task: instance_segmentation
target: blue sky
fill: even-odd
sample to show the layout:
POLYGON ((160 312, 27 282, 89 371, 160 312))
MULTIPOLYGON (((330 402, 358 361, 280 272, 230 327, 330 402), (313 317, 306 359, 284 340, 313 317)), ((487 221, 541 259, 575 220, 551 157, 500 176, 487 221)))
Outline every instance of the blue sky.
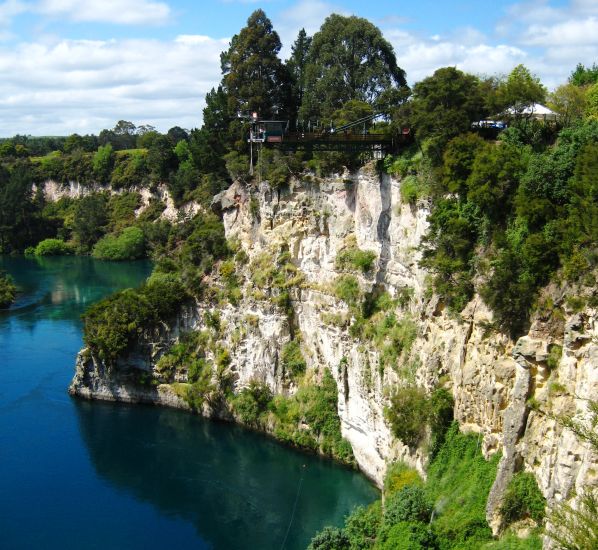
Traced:
POLYGON ((423 79, 439 67, 450 65, 478 74, 507 74, 517 63, 524 63, 551 89, 565 80, 578 61, 587 64, 598 62, 598 0, 544 0, 516 1, 464 0, 449 2, 426 0, 365 2, 354 0, 200 0, 0 0, 0 137, 20 133, 40 135, 98 132, 121 119, 155 126, 163 131, 176 124, 188 128, 200 126, 204 95, 219 81, 219 53, 227 47, 228 39, 242 27, 253 9, 264 8, 283 40, 282 57, 286 57, 299 29, 304 26, 310 34, 316 32, 326 16, 333 12, 366 17, 380 27, 394 47, 399 65, 405 69, 410 83, 423 79))

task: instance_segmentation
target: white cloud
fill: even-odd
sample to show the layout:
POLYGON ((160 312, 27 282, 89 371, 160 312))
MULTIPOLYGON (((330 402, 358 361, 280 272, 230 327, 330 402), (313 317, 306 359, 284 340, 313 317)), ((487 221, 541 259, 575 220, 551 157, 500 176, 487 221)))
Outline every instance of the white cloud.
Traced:
POLYGON ((522 41, 526 45, 541 46, 549 48, 576 45, 585 45, 598 44, 598 17, 589 17, 589 18, 577 20, 569 20, 548 25, 542 25, 534 24, 530 25, 523 36, 522 41))
POLYGON ((99 22, 121 24, 163 24, 168 20, 171 14, 170 8, 166 3, 148 0, 41 0, 34 9, 44 15, 64 17, 77 22, 99 22))
POLYGON ((171 41, 145 40, 114 40, 106 41, 60 40, 53 44, 35 43, 23 43, 14 48, 0 49, 0 72, 4 76, 0 81, 0 137, 24 132, 37 135, 52 134, 88 133, 111 127, 120 119, 130 120, 136 124, 151 124, 164 131, 175 125, 191 128, 200 125, 205 94, 220 81, 220 52, 227 47, 228 40, 197 36, 182 35, 171 41))
POLYGON ((528 56, 524 50, 506 45, 490 45, 484 42, 484 36, 473 29, 467 29, 448 38, 433 36, 428 39, 420 38, 400 29, 385 32, 386 38, 391 42, 395 50, 398 63, 406 72, 409 83, 413 84, 432 74, 438 68, 449 66, 455 66, 464 71, 476 74, 493 74, 509 72, 513 67, 520 63, 525 62, 528 56))

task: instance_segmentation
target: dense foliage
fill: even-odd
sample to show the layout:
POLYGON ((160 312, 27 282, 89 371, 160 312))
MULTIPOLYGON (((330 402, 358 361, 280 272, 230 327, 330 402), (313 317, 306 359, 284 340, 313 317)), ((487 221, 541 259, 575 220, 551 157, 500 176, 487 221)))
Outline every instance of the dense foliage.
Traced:
POLYGON ((477 436, 461 434, 457 423, 453 423, 429 466, 427 479, 425 484, 415 471, 400 462, 390 466, 384 485, 384 502, 379 501, 366 508, 360 506, 347 517, 343 528, 328 528, 316 535, 312 540, 310 548, 317 550, 339 544, 338 548, 350 550, 381 549, 473 550, 484 549, 541 550, 542 542, 535 533, 522 540, 508 533, 494 543, 491 531, 486 522, 486 501, 496 474, 499 456, 495 456, 486 462, 480 451, 477 436))
POLYGON ((138 289, 128 289, 112 295, 91 306, 83 315, 84 325, 84 340, 87 346, 109 365, 113 364, 142 334, 144 330, 153 328, 162 320, 170 318, 176 311, 178 306, 189 297, 177 274, 155 274, 143 285, 138 289))

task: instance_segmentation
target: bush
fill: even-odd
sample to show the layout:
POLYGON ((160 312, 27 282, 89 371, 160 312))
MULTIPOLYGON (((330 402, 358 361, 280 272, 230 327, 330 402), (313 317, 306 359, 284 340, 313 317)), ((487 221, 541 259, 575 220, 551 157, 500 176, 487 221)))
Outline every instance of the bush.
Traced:
POLYGON ((128 289, 108 297, 91 306, 83 315, 85 344, 109 365, 114 364, 117 358, 126 352, 137 340, 143 330, 150 328, 176 311, 179 305, 189 297, 174 274, 153 275, 139 290, 128 289))
POLYGON ((284 371, 285 372, 290 373, 291 377, 295 378, 305 372, 306 366, 306 362, 302 354, 299 340, 295 339, 285 344, 282 349, 281 356, 281 361, 284 371))
POLYGON ((416 176, 411 175, 406 177, 401 181, 400 190, 401 201, 406 204, 416 204, 418 197, 418 180, 416 176))
POLYGON ((242 389, 232 400, 233 409, 239 418, 244 424, 257 426, 260 416, 267 410, 272 398, 272 393, 267 385, 254 380, 252 380, 247 388, 242 389))
POLYGON ((396 524, 383 532, 380 543, 376 546, 381 550, 433 550, 438 548, 435 537, 429 526, 424 523, 418 522, 406 522, 405 521, 396 524))
POLYGON ((0 271, 0 308, 6 308, 11 305, 14 300, 16 293, 16 287, 11 276, 4 273, 5 272, 0 271))
POLYGON ((345 532, 348 538, 351 550, 362 550, 372 548, 376 541, 377 533, 382 523, 382 510, 380 501, 376 501, 367 507, 362 506, 355 508, 345 521, 345 532))
POLYGON ((145 255, 145 238, 142 230, 137 227, 127 227, 119 236, 111 235, 107 235, 95 244, 92 254, 94 258, 105 260, 123 261, 124 260, 133 260, 141 258, 145 255))
POLYGON ((406 485, 388 497, 385 504, 384 513, 384 522, 389 525, 393 525, 400 522, 428 522, 432 512, 432 507, 425 491, 420 485, 406 485))
POLYGON ((384 480, 384 495, 389 496, 406 486, 419 486, 423 485, 423 481, 418 473, 415 469, 411 468, 402 462, 396 462, 389 465, 384 480))
POLYGON ((318 450, 323 454, 334 458, 349 465, 354 465, 354 458, 351 446, 342 436, 340 420, 338 416, 338 392, 336 382, 330 371, 326 369, 320 382, 316 384, 301 384, 296 393, 291 397, 277 396, 273 399, 271 406, 273 429, 274 435, 279 439, 298 446, 314 450, 318 450))
POLYGON ((337 297, 349 305, 354 307, 358 305, 361 298, 361 293, 359 283, 355 277, 351 275, 342 275, 335 280, 334 287, 334 292, 337 297))
POLYGON ((51 238, 41 241, 35 248, 34 254, 38 256, 68 255, 72 253, 72 250, 70 246, 60 239, 51 238))
POLYGON ((539 489, 534 475, 530 473, 519 472, 515 474, 510 483, 505 494, 500 510, 501 514, 507 523, 511 523, 525 518, 530 517, 540 525, 545 515, 546 500, 539 489))
POLYGON ((395 390, 391 396, 390 401, 390 406, 385 408, 385 417, 389 423, 393 434, 405 444, 411 447, 417 446, 425 434, 427 422, 429 415, 429 409, 427 397, 425 391, 419 387, 411 386, 406 387, 400 387, 395 390))
POLYGON ((356 247, 351 247, 340 251, 336 258, 336 267, 340 270, 348 270, 361 271, 363 274, 369 272, 372 268, 377 257, 376 253, 370 250, 362 250, 356 247))
POLYGON ((350 550, 349 540, 346 534, 343 530, 333 527, 328 526, 314 536, 311 541, 308 550, 350 550))
POLYGON ((489 461, 485 460, 480 451, 479 436, 472 434, 460 434, 458 422, 454 422, 446 434, 445 441, 428 468, 428 477, 426 488, 431 499, 436 502, 439 513, 435 518, 434 529, 442 548, 477 548, 481 546, 480 541, 491 541, 492 533, 486 521, 486 506, 488 495, 496 476, 497 467, 500 456, 498 452, 489 461))
POLYGON ((547 366, 551 371, 557 368, 560 362, 562 355, 563 350, 562 346, 555 344, 549 345, 549 354, 547 360, 547 366))
POLYGON ((106 363, 111 364, 134 342, 144 328, 156 322, 157 318, 146 297, 139 292, 132 289, 128 289, 111 296, 91 306, 84 315, 84 340, 87 346, 97 353, 106 363))

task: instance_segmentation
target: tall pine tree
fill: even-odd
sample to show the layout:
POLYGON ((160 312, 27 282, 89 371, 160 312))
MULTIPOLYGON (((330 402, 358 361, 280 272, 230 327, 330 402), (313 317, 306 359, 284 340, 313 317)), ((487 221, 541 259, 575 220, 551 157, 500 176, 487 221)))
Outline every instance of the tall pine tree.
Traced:
POLYGON ((278 56, 281 46, 280 39, 263 10, 259 9, 251 14, 245 27, 232 39, 228 50, 221 55, 221 63, 223 76, 222 85, 227 95, 229 111, 233 113, 241 112, 246 113, 257 112, 261 118, 281 118, 288 116, 291 99, 291 79, 287 69, 278 56))
POLYGON ((287 66, 292 79, 292 92, 293 104, 297 106, 301 105, 305 91, 306 77, 306 70, 309 50, 312 40, 307 34, 303 27, 299 32, 298 36, 292 47, 291 55, 287 62, 287 66))

